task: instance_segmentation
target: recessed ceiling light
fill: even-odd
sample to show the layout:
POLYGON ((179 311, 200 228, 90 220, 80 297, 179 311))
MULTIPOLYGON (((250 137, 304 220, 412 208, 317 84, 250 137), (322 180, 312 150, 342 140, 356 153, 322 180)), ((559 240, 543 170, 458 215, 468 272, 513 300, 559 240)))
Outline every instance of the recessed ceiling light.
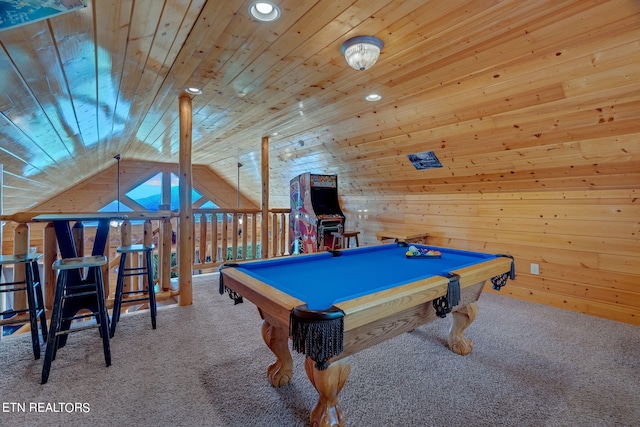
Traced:
POLYGON ((190 88, 185 88, 185 92, 194 95, 200 95, 203 93, 201 89, 200 88, 188 87, 190 88))
POLYGON ((251 16, 260 21, 265 22, 269 22, 274 21, 278 19, 280 15, 280 9, 274 4, 270 2, 266 1, 257 1, 252 3, 249 7, 249 12, 251 16))
POLYGON ((371 93, 365 97, 365 101, 366 100, 371 102, 378 101, 382 98, 381 95, 380 95, 376 93, 371 93))

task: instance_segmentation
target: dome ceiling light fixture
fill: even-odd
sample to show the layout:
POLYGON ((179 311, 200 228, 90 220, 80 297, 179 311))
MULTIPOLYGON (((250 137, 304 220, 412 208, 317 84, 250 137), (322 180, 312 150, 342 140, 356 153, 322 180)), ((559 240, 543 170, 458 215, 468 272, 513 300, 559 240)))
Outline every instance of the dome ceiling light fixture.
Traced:
POLYGON ((382 96, 376 93, 372 93, 365 96, 365 100, 368 101, 373 102, 378 101, 382 99, 382 96))
POLYGON ((353 68, 362 72, 375 64, 384 45, 383 41, 373 36, 358 36, 345 41, 342 46, 342 51, 348 64, 353 68))
POLYGON ((259 21, 266 22, 270 22, 274 21, 278 19, 280 15, 280 9, 276 5, 269 1, 256 1, 251 3, 249 7, 249 12, 252 17, 259 21))

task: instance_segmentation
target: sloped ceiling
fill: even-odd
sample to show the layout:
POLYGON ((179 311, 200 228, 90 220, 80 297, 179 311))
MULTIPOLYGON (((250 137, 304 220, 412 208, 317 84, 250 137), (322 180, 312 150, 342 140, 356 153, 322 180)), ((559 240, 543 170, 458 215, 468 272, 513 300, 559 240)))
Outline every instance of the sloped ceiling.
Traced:
POLYGON ((530 0, 277 0, 283 16, 274 23, 257 23, 247 13, 250 1, 162 0, 88 0, 87 8, 0 32, 0 161, 4 166, 4 213, 9 214, 30 209, 92 175, 113 166, 116 153, 124 159, 160 162, 179 162, 178 97, 185 87, 201 87, 204 93, 193 98, 193 163, 207 166, 233 186, 240 161, 244 195, 260 203, 260 137, 269 136, 271 206, 288 207, 288 180, 302 172, 338 173, 341 194, 535 190, 539 178, 553 179, 557 188, 638 186, 640 118, 640 3, 636 0, 530 0), (350 69, 341 54, 341 43, 356 35, 375 35, 386 43, 375 67, 363 72, 350 69), (444 167, 427 171, 413 169, 406 154, 434 150, 444 167), (363 100, 373 90, 383 96, 376 104, 363 100))

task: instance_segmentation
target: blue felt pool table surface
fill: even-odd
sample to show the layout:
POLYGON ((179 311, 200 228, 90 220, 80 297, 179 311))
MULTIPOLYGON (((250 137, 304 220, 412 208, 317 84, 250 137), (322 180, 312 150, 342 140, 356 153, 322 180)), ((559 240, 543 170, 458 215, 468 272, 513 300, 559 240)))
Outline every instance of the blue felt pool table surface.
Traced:
POLYGON ((261 281, 306 303, 309 309, 318 310, 326 309, 334 304, 434 276, 447 276, 450 272, 496 258, 494 254, 467 251, 416 244, 412 246, 437 250, 442 254, 441 258, 416 257, 406 258, 407 247, 392 244, 357 248, 341 251, 337 257, 330 252, 245 263, 239 266, 239 270, 261 281))

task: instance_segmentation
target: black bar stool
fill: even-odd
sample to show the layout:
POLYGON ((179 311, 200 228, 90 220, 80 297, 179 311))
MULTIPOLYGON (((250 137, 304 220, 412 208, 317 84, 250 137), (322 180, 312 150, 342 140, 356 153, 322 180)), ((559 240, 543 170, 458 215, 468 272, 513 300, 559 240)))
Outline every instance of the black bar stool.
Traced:
POLYGON ((120 312, 123 302, 126 304, 143 301, 148 302, 151 315, 152 328, 156 330, 156 313, 157 313, 153 274, 153 267, 151 254, 155 246, 152 244, 148 246, 143 244, 136 244, 134 245, 119 246, 116 251, 121 254, 118 272, 117 282, 112 314, 110 330, 111 337, 114 336, 117 324, 120 318, 120 312), (124 278, 134 276, 142 276, 147 275, 147 284, 145 289, 137 290, 124 291, 124 278), (127 268, 126 263, 127 255, 140 253, 143 252, 146 266, 127 268), (137 297, 127 298, 122 297, 131 295, 137 295, 137 297), (148 294, 145 296, 139 296, 142 294, 148 294))
POLYGON ((15 306, 0 312, 0 332, 2 326, 27 323, 27 319, 20 314, 28 313, 28 322, 30 325, 33 351, 35 359, 39 359, 41 353, 38 332, 38 320, 40 320, 40 325, 42 332, 43 341, 47 342, 47 325, 42 286, 40 279, 39 270, 37 262, 43 254, 31 253, 30 254, 12 255, 0 255, 0 276, 2 272, 3 265, 14 265, 14 281, 10 282, 0 283, 0 293, 15 293, 26 291, 27 299, 27 308, 23 309, 15 309, 15 306), (18 265, 24 265, 25 279, 21 281, 15 281, 15 275, 18 265), (13 316, 9 318, 4 318, 8 316, 13 316))
POLYGON ((101 267, 107 263, 107 258, 103 256, 85 256, 87 257, 65 258, 55 261, 51 268, 58 271, 58 276, 56 286, 48 338, 42 375, 42 385, 47 382, 52 361, 55 359, 58 343, 58 338, 63 335, 91 328, 99 328, 102 339, 106 366, 111 366, 111 357, 109 339, 109 320, 105 302, 103 278, 101 267), (64 308, 69 303, 73 304, 73 299, 89 299, 95 299, 97 309, 87 314, 67 313, 71 317, 63 317, 64 308), (68 286, 72 281, 68 280, 69 272, 73 270, 78 270, 88 268, 87 279, 78 284, 68 286), (62 328, 63 323, 87 318, 95 316, 96 322, 86 326, 62 328))

